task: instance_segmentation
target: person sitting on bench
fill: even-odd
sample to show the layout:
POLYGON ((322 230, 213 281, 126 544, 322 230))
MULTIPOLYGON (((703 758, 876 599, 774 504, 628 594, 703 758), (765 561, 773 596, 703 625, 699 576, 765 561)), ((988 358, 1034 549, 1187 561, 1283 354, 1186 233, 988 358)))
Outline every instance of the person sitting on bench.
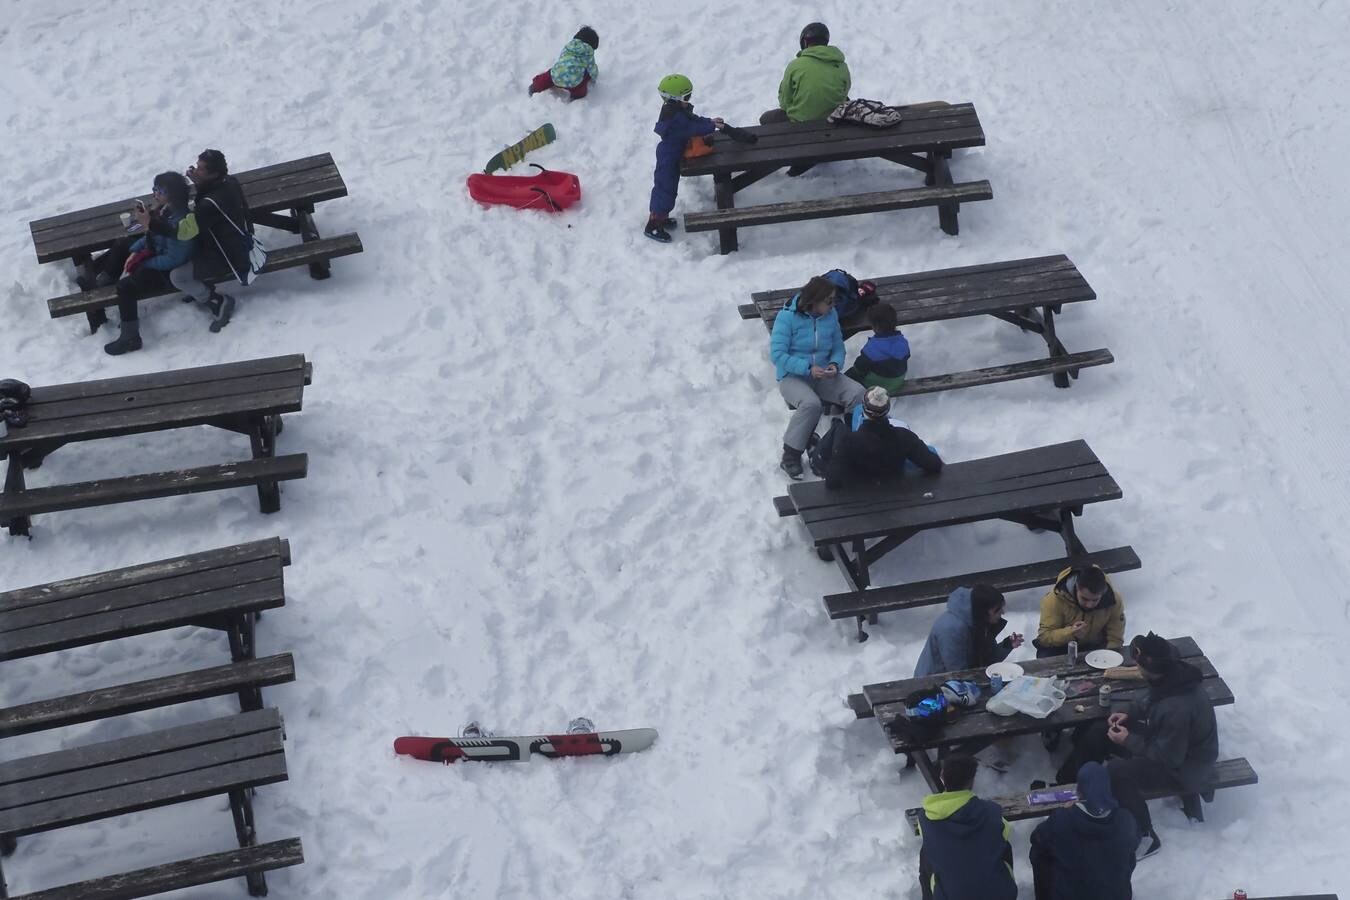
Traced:
POLYGON ((131 214, 146 232, 130 242, 121 239, 92 263, 96 278, 91 285, 85 277, 77 278, 77 282, 84 291, 116 282, 120 322, 118 338, 105 345, 105 353, 119 355, 141 349, 143 344, 139 328, 139 299, 170 286, 169 271, 191 260, 195 252, 194 234, 181 235, 179 225, 188 217, 189 185, 184 175, 174 172, 164 172, 154 178, 151 204, 138 204, 131 214))
POLYGON ((1137 822, 1129 811, 1120 807, 1111 791, 1108 771, 1099 762, 1087 762, 1077 773, 1077 803, 1072 807, 1055 809, 1032 833, 1029 857, 1032 867, 1036 900, 1077 900, 1082 897, 1097 900, 1132 900, 1131 876, 1136 863, 1135 852, 1140 836, 1137 822))
MULTIPOLYGON (((851 83, 851 74, 842 51, 829 44, 830 32, 822 22, 812 22, 803 28, 799 36, 799 52, 786 68, 778 90, 779 107, 765 111, 759 120, 762 125, 823 120, 841 103, 847 101, 851 83)), ((811 164, 791 166, 787 171, 788 176, 798 176, 811 168, 811 164)))
POLYGON ((1201 686, 1202 674, 1197 668, 1178 658, 1175 650, 1167 640, 1151 632, 1130 642, 1138 665, 1148 684, 1148 695, 1094 725, 1078 740, 1057 775, 1058 784, 1073 780, 1084 762, 1110 760, 1107 764, 1113 791, 1122 806, 1133 814, 1147 843, 1140 842, 1138 859, 1148 857, 1162 848, 1141 790, 1145 787, 1161 787, 1181 791, 1186 814, 1194 820, 1202 819, 1198 795, 1212 778, 1219 751, 1217 725, 1213 707, 1201 686))
POLYGON ((844 374, 867 387, 880 386, 893 396, 899 393, 903 386, 911 353, 908 341, 899 330, 895 308, 886 303, 875 303, 868 308, 867 315, 873 334, 865 343, 854 363, 844 374))
POLYGON ((840 420, 834 421, 809 458, 813 473, 825 478, 827 489, 839 489, 850 482, 883 480, 896 477, 913 468, 931 475, 941 471, 943 463, 936 451, 909 429, 889 419, 890 399, 885 389, 879 386, 866 389, 863 403, 855 407, 848 427, 840 420))
POLYGON ((1009 838, 1011 829, 998 803, 974 796, 973 785, 978 766, 974 757, 953 753, 942 760, 940 776, 942 792, 928 795, 923 800, 918 822, 921 839, 919 874, 921 893, 924 900, 1015 900, 1018 891, 1013 874, 1013 858, 1009 838))
POLYGON ((959 587, 949 595, 946 610, 935 622, 914 671, 914 678, 980 667, 1004 660, 1012 650, 1023 645, 1023 636, 1016 632, 998 642, 997 636, 1007 624, 1003 616, 1006 606, 1004 594, 988 584, 978 584, 973 587, 959 587))
POLYGON ((213 318, 211 330, 218 331, 230 320, 236 301, 231 295, 218 293, 208 282, 214 283, 232 277, 241 287, 250 281, 251 224, 247 202, 238 181, 228 173, 227 161, 220 150, 206 149, 186 172, 196 188, 194 215, 198 236, 198 250, 190 274, 185 268, 171 274, 173 285, 190 300, 204 302, 213 318))
POLYGON ((1061 571, 1054 586, 1041 600, 1038 634, 1034 642, 1038 658, 1067 654, 1068 642, 1076 640, 1080 654, 1099 649, 1118 649, 1122 646, 1125 617, 1123 600, 1102 569, 1095 565, 1078 568, 1069 567, 1061 571))
POLYGON ((834 307, 836 286, 824 277, 814 276, 787 304, 774 320, 770 346, 770 356, 775 365, 780 393, 794 413, 784 434, 781 467, 794 481, 804 476, 801 457, 815 431, 825 402, 842 405, 846 412, 862 401, 863 387, 840 373, 846 355, 844 339, 834 307))

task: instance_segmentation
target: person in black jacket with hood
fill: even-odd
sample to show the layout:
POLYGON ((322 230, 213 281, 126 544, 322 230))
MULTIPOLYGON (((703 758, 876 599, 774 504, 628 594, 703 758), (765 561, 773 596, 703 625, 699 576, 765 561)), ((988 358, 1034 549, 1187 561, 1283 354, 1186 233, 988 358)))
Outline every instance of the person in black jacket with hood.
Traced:
POLYGON ((923 900, 1016 900, 1017 888, 1013 875, 1009 824, 1003 819, 1001 807, 996 802, 975 797, 972 789, 977 767, 974 757, 954 753, 943 760, 941 771, 942 792, 925 796, 918 821, 922 842, 920 853, 920 886, 923 900))
POLYGON ((248 285, 251 276, 249 256, 252 230, 247 202, 238 181, 229 174, 227 162, 222 151, 207 148, 186 172, 196 189, 194 214, 198 245, 191 274, 183 267, 170 274, 174 286, 193 300, 205 302, 213 317, 211 331, 218 331, 230 320, 236 301, 230 294, 220 294, 205 282, 233 279, 241 285, 248 285))
POLYGON ((884 388, 877 386, 866 390, 863 403, 854 408, 852 429, 836 420, 810 456, 813 472, 823 475, 828 489, 838 489, 851 482, 883 480, 900 476, 909 462, 928 475, 939 473, 944 465, 941 458, 911 430, 893 425, 889 419, 890 399, 884 388))
POLYGON ((1036 900, 1132 900, 1131 876, 1136 862, 1135 851, 1141 837, 1133 814, 1119 806, 1111 791, 1108 771, 1098 762, 1088 762, 1083 765, 1077 776, 1078 801, 1073 807, 1054 810, 1032 833, 1030 855, 1033 872, 1036 900))
POLYGON ((1113 791, 1122 806, 1132 813, 1148 843, 1140 845, 1139 860, 1151 855, 1162 848, 1141 789, 1154 785, 1183 792, 1183 805, 1189 818, 1202 819, 1198 794, 1207 792, 1219 751, 1216 717, 1212 705, 1202 688, 1200 670, 1180 659, 1169 641, 1151 632, 1133 639, 1130 645, 1138 665, 1148 684, 1147 694, 1097 724, 1078 740, 1056 777, 1060 783, 1073 780, 1083 762, 1111 759, 1107 765, 1113 791))

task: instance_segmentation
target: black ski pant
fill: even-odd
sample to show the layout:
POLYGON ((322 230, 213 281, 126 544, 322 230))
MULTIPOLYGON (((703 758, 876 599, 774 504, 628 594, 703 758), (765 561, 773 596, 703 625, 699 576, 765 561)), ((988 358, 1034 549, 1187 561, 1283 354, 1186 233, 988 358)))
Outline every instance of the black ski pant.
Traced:
MULTIPOLYGON (((1076 782, 1078 769, 1085 763, 1091 761, 1106 763, 1113 793, 1118 803, 1133 815, 1142 834, 1152 834, 1153 828, 1147 802, 1142 794, 1145 789, 1180 790, 1181 786, 1162 765, 1148 758, 1132 756, 1124 749, 1107 738, 1107 722, 1103 720, 1093 724, 1087 731, 1076 739, 1072 750, 1055 777, 1060 784, 1076 782)), ((1135 722, 1128 726, 1136 732, 1140 728, 1135 722)))
POLYGON ((102 274, 106 275, 110 280, 115 282, 120 276, 123 268, 130 253, 130 247, 136 238, 130 237, 123 237, 116 240, 107 251, 91 261, 90 267, 95 276, 102 274))
POLYGON ((138 307, 140 299, 171 285, 167 273, 163 271, 149 268, 142 265, 131 274, 118 280, 116 286, 119 313, 122 321, 136 321, 139 317, 138 307))

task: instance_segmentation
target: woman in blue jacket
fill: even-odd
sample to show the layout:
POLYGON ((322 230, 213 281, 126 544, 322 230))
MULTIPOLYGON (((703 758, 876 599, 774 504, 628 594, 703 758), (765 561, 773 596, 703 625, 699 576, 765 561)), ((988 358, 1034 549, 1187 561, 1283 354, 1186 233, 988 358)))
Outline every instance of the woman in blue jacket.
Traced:
POLYGON ((949 595, 946 611, 935 622, 914 671, 916 677, 986 666, 1006 659, 1010 651, 1022 645, 1023 635, 1015 632, 1000 642, 995 639, 1007 624, 1003 617, 1005 602, 1002 592, 988 585, 977 585, 972 588, 959 587, 949 595))
POLYGON ((844 339, 834 307, 836 286, 824 277, 815 276, 790 301, 775 317, 769 353, 775 365, 780 393, 794 411, 784 435, 781 468, 794 480, 803 476, 801 456, 816 428, 824 402, 836 403, 849 410, 862 400, 864 388, 841 372, 845 357, 844 339))
MULTIPOLYGON (((187 235, 179 225, 188 215, 189 185, 185 176, 176 172, 164 172, 154 178, 152 203, 133 209, 133 215, 146 233, 128 246, 116 279, 120 325, 119 337, 104 347, 109 355, 119 355, 143 348, 139 327, 138 304, 141 298, 171 287, 168 272, 192 259, 195 246, 195 227, 187 235), (149 230, 153 219, 164 224, 173 236, 149 230)), ((106 283, 116 259, 108 260, 115 252, 110 251, 98 260, 98 283, 106 283)))

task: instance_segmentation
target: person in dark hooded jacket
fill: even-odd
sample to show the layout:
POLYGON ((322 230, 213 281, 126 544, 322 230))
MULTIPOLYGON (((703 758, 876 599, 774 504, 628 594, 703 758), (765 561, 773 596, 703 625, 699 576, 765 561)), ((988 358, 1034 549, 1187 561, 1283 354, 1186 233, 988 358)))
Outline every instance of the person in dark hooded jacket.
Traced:
POLYGON ((219 293, 208 284, 233 279, 242 287, 251 281, 250 258, 253 226, 249 219, 249 208, 241 186, 230 173, 222 151, 207 148, 186 172, 196 189, 194 210, 190 218, 197 245, 191 274, 184 266, 170 273, 174 286, 190 299, 205 303, 213 318, 210 330, 218 331, 230 320, 236 300, 229 294, 219 293))
POLYGON ((1121 805, 1132 813, 1149 844, 1140 846, 1140 860, 1161 849, 1142 790, 1153 786, 1181 792, 1188 817, 1201 818, 1198 794, 1207 791, 1219 753, 1217 726, 1213 706, 1202 688, 1200 670, 1179 658, 1174 647, 1165 639, 1151 632, 1130 642, 1137 663, 1148 684, 1147 694, 1097 724, 1075 741, 1074 748, 1056 776, 1062 782, 1071 780, 1084 762, 1111 759, 1107 765, 1114 792, 1121 805))
POLYGON ((1021 646, 1024 636, 1016 632, 998 642, 997 635, 1008 625, 1003 616, 1006 606, 1004 595, 991 585, 978 584, 973 587, 959 587, 949 595, 946 610, 935 622, 914 671, 914 677, 964 670, 1003 661, 1013 649, 1021 646))
POLYGON ((1032 833, 1030 854, 1037 900, 1132 900, 1131 880, 1140 833, 1133 815, 1120 807, 1111 791, 1108 771, 1098 762, 1088 762, 1083 765, 1077 776, 1078 801, 1073 807, 1054 810, 1032 833))
POLYGON ((975 758, 954 753, 943 760, 940 777, 943 791, 924 797, 918 822, 922 843, 920 851, 920 886, 924 900, 1014 900, 1018 894, 1014 878, 1012 850, 1009 841, 1010 827, 997 803, 976 797, 972 789, 977 767, 975 758))
POLYGON ((692 95, 693 83, 684 75, 672 74, 663 78, 657 88, 664 101, 654 130, 660 137, 656 152, 656 162, 649 205, 649 219, 644 228, 644 235, 661 243, 669 243, 672 239, 667 229, 677 224, 670 216, 678 194, 680 161, 690 138, 706 136, 725 127, 724 119, 693 115, 692 95))
POLYGON ((931 476, 941 472, 943 462, 937 453, 910 429, 893 424, 889 419, 890 401, 885 389, 878 386, 866 390, 863 403, 855 406, 850 428, 837 419, 812 453, 810 458, 812 470, 826 479, 827 489, 838 489, 849 483, 890 479, 900 476, 910 465, 931 476))

